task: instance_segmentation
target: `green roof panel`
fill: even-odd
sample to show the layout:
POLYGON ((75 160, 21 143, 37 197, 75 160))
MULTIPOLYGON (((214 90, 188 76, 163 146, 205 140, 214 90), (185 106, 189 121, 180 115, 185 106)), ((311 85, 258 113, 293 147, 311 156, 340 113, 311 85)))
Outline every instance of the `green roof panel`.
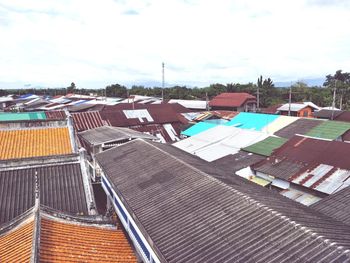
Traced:
POLYGON ((306 135, 308 136, 326 139, 334 140, 341 136, 347 131, 350 129, 350 123, 346 122, 336 121, 324 121, 324 122, 310 130, 306 135))
POLYGON ((0 122, 11 121, 18 121, 37 120, 42 120, 46 119, 46 116, 44 112, 31 112, 13 113, 9 113, 5 112, 7 113, 0 113, 0 122))
POLYGON ((270 156, 274 150, 282 146, 287 140, 288 139, 278 137, 274 137, 270 136, 271 137, 268 137, 264 140, 244 148, 242 150, 253 153, 265 156, 270 156))

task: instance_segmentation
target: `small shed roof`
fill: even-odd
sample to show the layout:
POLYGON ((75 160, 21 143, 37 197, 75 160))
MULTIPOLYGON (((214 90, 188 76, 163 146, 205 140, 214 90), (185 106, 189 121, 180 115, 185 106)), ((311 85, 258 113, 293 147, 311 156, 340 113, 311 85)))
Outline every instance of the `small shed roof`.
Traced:
POLYGON ((100 114, 100 112, 96 111, 88 111, 90 112, 86 112, 72 113, 71 114, 73 121, 74 127, 77 132, 85 131, 91 129, 103 126, 107 124, 108 124, 108 122, 103 120, 100 114))
POLYGON ((280 117, 277 115, 266 114, 254 113, 240 112, 239 114, 235 116, 232 120, 225 124, 225 125, 230 126, 235 126, 244 129, 253 129, 259 131, 261 131, 264 127, 268 125, 275 120, 280 117))
POLYGON ((307 107, 309 105, 297 103, 290 103, 292 104, 287 103, 283 105, 278 108, 277 107, 277 111, 289 111, 289 107, 290 105, 290 110, 294 112, 300 111, 301 110, 307 107))
POLYGON ((109 142, 116 141, 131 139, 141 138, 153 140, 157 138, 151 135, 136 131, 131 129, 119 127, 104 126, 96 128, 92 129, 79 133, 80 137, 87 142, 92 145, 98 145, 109 142))
POLYGON ((315 137, 327 139, 334 140, 341 136, 345 133, 350 129, 350 123, 346 122, 334 121, 325 121, 309 131, 309 132, 305 134, 312 137, 315 137))
POLYGON ((343 111, 339 110, 334 110, 334 111, 331 109, 322 109, 318 111, 315 111, 314 113, 314 117, 324 119, 331 119, 333 114, 333 118, 336 119, 336 117, 340 115, 343 111))
POLYGON ((287 140, 288 139, 277 137, 269 136, 269 137, 261 141, 249 146, 242 149, 244 151, 253 153, 265 156, 270 156, 274 150, 278 148, 284 144, 287 140))

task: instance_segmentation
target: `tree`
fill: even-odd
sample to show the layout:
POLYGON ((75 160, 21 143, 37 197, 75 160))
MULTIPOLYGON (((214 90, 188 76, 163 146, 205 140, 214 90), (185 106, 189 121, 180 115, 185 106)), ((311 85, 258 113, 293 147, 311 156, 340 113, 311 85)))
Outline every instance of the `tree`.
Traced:
POLYGON ((347 108, 350 106, 349 103, 350 95, 349 97, 350 77, 350 73, 344 72, 343 74, 342 70, 337 70, 335 74, 333 75, 328 75, 326 76, 326 80, 323 85, 326 87, 333 89, 336 89, 336 93, 338 93, 339 99, 339 106, 341 110, 343 107, 347 108), (344 100, 346 102, 343 104, 344 100))
POLYGON ((76 86, 74 82, 72 82, 70 86, 66 88, 67 93, 74 93, 74 92, 76 88, 76 86))
POLYGON ((106 96, 109 97, 115 97, 126 98, 127 96, 127 89, 126 87, 119 84, 113 84, 106 87, 106 96))
POLYGON ((275 98, 277 94, 277 90, 274 85, 273 81, 269 78, 265 79, 262 81, 262 77, 261 75, 258 81, 258 85, 261 85, 261 91, 259 86, 259 93, 261 94, 260 99, 260 105, 263 107, 267 107, 273 105, 276 101, 277 100, 273 98, 275 98))

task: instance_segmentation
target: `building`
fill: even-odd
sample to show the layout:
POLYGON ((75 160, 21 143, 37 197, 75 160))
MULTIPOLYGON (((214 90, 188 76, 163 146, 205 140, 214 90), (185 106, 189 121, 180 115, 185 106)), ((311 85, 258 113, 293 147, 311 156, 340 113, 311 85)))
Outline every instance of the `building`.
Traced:
POLYGON ((247 93, 222 93, 212 98, 214 99, 210 100, 209 105, 212 110, 224 110, 245 112, 250 111, 256 111, 257 102, 256 101, 256 97, 247 93))
POLYGON ((338 260, 339 262, 350 260, 350 230, 349 226, 285 198, 262 187, 249 184, 241 185, 241 178, 237 178, 238 183, 227 185, 216 179, 202 169, 190 164, 168 151, 169 146, 138 140, 134 140, 119 147, 108 150, 97 155, 98 162, 103 172, 102 185, 135 246, 145 262, 244 262, 253 261, 257 262, 306 261, 314 262, 338 260))
POLYGON ((282 115, 300 117, 313 117, 313 112, 318 109, 319 108, 317 108, 311 104, 305 103, 287 103, 281 106, 282 107, 277 108, 277 112, 282 115))

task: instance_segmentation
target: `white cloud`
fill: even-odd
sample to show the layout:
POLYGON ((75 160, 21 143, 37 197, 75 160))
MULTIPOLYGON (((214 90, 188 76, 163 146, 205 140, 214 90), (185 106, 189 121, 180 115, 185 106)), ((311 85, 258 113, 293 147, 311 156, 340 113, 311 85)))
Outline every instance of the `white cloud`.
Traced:
POLYGON ((276 0, 219 1, 205 0, 151 0, 147 1, 135 0, 103 0, 99 1, 65 0, 42 1, 38 0, 0 0, 0 51, 0 82, 34 83, 51 86, 64 86, 73 81, 86 87, 111 83, 129 83, 161 79, 161 61, 166 63, 166 82, 184 84, 189 83, 202 85, 206 83, 254 82, 259 75, 270 76, 276 81, 294 80, 309 77, 321 77, 339 70, 350 71, 350 33, 346 28, 350 23, 350 7, 345 1, 311 0, 280 1, 276 0))

